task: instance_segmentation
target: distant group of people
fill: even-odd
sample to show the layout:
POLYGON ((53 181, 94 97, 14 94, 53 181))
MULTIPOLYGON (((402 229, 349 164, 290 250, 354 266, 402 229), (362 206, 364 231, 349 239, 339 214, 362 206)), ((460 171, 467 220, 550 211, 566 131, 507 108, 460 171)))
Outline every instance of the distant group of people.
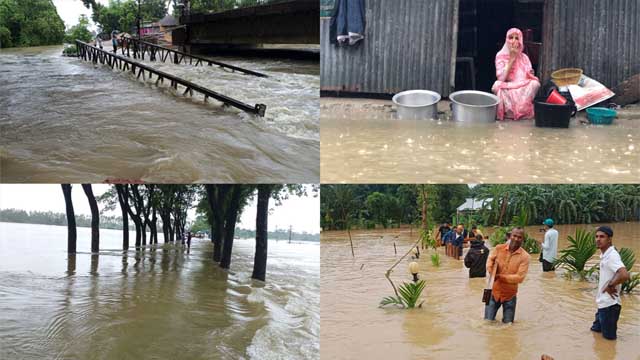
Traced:
MULTIPOLYGON (((503 308, 503 323, 510 323, 514 322, 517 297, 518 285, 524 281, 529 269, 530 255, 522 246, 525 239, 524 228, 516 227, 506 234, 505 243, 497 245, 492 252, 485 244, 482 232, 474 226, 468 234, 461 223, 452 228, 448 223, 443 223, 438 230, 437 239, 444 245, 454 249, 453 254, 455 258, 461 257, 464 244, 469 241, 471 246, 464 259, 464 264, 469 270, 469 278, 486 277, 487 273, 494 274, 491 296, 485 307, 485 319, 494 321, 499 308, 503 308)), ((596 247, 601 251, 598 290, 596 296, 597 312, 590 330, 601 333, 605 339, 616 340, 617 324, 621 309, 620 293, 622 283, 629 279, 629 274, 612 242, 613 230, 608 226, 601 226, 596 229, 595 236, 596 247)), ((544 239, 539 241, 541 249, 540 260, 543 272, 554 271, 554 264, 556 260, 559 234, 555 228, 553 218, 544 220, 544 239)))
POLYGON ((471 231, 467 231, 462 223, 455 226, 451 227, 449 223, 445 223, 440 226, 436 235, 436 240, 438 244, 445 247, 448 255, 457 259, 461 257, 463 253, 463 248, 465 244, 472 243, 477 240, 483 241, 483 235, 476 225, 472 226, 471 231))

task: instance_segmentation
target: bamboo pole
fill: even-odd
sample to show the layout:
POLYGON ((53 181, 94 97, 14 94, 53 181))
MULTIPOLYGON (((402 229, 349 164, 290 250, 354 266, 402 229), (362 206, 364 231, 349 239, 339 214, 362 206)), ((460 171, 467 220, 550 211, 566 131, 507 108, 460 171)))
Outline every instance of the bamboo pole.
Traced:
POLYGON ((395 294, 397 296, 399 296, 396 286, 390 278, 390 275, 394 268, 407 256, 411 253, 414 247, 417 247, 421 239, 418 239, 400 259, 399 259, 386 271, 385 276, 392 286, 395 294))

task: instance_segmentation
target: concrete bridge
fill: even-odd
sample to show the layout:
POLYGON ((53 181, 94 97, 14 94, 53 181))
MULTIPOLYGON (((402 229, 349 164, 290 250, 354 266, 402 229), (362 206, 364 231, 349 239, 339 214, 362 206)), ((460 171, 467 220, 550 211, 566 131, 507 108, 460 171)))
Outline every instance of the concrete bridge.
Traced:
POLYGON ((186 25, 186 31, 174 35, 174 44, 183 44, 190 48, 204 49, 250 47, 260 44, 319 44, 320 40, 319 29, 319 5, 318 0, 289 0, 280 2, 257 6, 231 10, 218 13, 204 14, 191 14, 180 18, 180 25, 186 25))

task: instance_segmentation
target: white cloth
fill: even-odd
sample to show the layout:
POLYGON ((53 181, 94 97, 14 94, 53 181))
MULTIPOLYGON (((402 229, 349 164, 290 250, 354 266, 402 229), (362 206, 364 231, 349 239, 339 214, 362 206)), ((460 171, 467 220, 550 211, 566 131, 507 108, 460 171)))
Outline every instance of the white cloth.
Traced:
POLYGON ((544 240, 542 244, 543 255, 543 259, 551 263, 556 260, 557 252, 558 232, 555 228, 551 228, 544 234, 544 240))
POLYGON ((601 255, 600 266, 600 271, 598 291, 596 295, 596 302, 599 309, 605 308, 617 304, 621 305, 620 297, 621 291, 621 283, 616 287, 618 295, 614 300, 608 292, 603 292, 607 284, 614 276, 617 271, 624 266, 619 254, 613 246, 610 246, 605 253, 601 255))

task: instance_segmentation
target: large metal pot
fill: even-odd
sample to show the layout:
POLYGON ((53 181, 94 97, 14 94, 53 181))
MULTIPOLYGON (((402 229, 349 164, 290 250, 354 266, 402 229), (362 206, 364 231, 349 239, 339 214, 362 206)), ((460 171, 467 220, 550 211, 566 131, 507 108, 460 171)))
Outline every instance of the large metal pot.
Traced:
POLYGON ((454 121, 478 123, 487 123, 495 121, 496 117, 496 110, 499 103, 499 98, 493 94, 479 91, 467 90, 452 93, 448 96, 451 102, 452 118, 454 121))
POLYGON ((396 105, 398 117, 400 119, 437 119, 437 104, 441 98, 440 94, 427 90, 407 90, 399 93, 393 96, 392 101, 396 105))

